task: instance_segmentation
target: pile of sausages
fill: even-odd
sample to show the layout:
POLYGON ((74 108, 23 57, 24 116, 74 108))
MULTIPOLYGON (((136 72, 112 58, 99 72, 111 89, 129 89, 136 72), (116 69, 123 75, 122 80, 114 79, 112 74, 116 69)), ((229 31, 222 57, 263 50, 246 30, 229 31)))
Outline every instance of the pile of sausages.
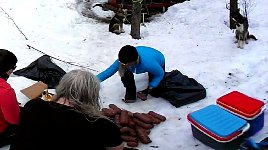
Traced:
POLYGON ((157 113, 153 111, 149 111, 148 113, 139 113, 137 112, 133 113, 127 110, 121 109, 117 106, 114 104, 109 104, 109 108, 102 108, 102 113, 114 121, 120 129, 122 138, 127 144, 127 146, 132 147, 137 147, 139 143, 139 141, 144 144, 147 144, 152 142, 149 136, 150 130, 156 125, 166 120, 166 117, 157 113))

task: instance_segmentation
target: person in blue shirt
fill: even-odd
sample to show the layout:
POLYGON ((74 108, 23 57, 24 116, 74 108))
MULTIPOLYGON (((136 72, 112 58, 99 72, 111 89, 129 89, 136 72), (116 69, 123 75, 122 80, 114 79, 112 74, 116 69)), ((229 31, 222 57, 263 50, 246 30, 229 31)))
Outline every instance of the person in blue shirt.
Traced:
POLYGON ((118 71, 121 78, 123 84, 126 89, 125 98, 122 100, 127 103, 131 103, 136 101, 136 96, 142 100, 147 100, 147 95, 153 92, 157 87, 163 78, 165 73, 165 58, 163 54, 159 51, 153 48, 144 46, 140 46, 134 47, 130 45, 124 45, 120 50, 118 54, 118 59, 114 61, 112 65, 102 72, 97 75, 97 77, 101 82, 107 79, 113 75, 118 71), (136 93, 136 87, 133 73, 138 74, 144 73, 148 73, 149 79, 148 87, 145 89, 136 93))

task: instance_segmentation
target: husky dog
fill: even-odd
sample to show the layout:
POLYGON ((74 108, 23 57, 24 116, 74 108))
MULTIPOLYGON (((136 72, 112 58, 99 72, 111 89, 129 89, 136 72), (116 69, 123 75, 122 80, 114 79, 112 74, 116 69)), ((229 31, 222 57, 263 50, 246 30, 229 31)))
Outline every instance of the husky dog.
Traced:
POLYGON ((236 41, 235 43, 239 44, 237 46, 238 48, 242 48, 243 50, 245 43, 248 44, 248 39, 253 38, 251 39, 257 40, 257 39, 254 35, 250 35, 248 29, 249 26, 247 17, 242 16, 239 12, 239 9, 238 9, 232 13, 231 14, 231 18, 234 20, 236 27, 235 33, 236 41))
POLYGON ((123 28, 123 25, 125 21, 127 16, 127 12, 126 12, 127 10, 120 8, 122 7, 118 8, 115 8, 115 7, 105 3, 101 4, 102 3, 98 3, 94 5, 93 4, 93 8, 97 6, 102 7, 102 8, 104 11, 111 10, 115 12, 115 14, 111 19, 109 22, 109 32, 111 32, 117 34, 123 33, 125 32, 123 28))
POLYGON ((125 13, 119 12, 118 13, 117 12, 111 20, 110 19, 109 28, 109 32, 110 32, 117 34, 123 33, 125 32, 123 28, 124 20, 126 19, 126 15, 124 14, 125 13))

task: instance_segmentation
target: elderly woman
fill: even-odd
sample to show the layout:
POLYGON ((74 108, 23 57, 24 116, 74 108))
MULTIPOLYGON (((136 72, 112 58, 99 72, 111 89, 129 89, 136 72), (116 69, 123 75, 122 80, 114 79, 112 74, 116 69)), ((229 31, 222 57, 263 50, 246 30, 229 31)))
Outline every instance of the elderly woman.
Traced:
POLYGON ((25 104, 23 111, 21 113, 21 119, 17 134, 15 141, 10 148, 12 150, 76 150, 74 149, 85 150, 93 149, 96 150, 123 150, 123 143, 120 131, 117 125, 102 115, 100 111, 99 92, 100 88, 100 84, 97 78, 90 72, 83 70, 73 70, 64 75, 56 89, 56 94, 51 102, 40 99, 31 100, 25 104))

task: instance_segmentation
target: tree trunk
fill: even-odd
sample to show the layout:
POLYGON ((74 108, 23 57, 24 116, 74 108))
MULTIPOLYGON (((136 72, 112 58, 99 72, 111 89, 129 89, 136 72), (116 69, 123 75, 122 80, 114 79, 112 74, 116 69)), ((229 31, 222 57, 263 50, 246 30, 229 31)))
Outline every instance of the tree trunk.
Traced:
POLYGON ((236 27, 234 22, 231 17, 231 13, 232 13, 238 9, 238 7, 237 0, 230 0, 230 29, 235 29, 236 27))
POLYGON ((141 39, 140 34, 140 30, 141 14, 141 3, 139 2, 133 2, 132 6, 132 10, 131 25, 131 35, 133 39, 141 39))

